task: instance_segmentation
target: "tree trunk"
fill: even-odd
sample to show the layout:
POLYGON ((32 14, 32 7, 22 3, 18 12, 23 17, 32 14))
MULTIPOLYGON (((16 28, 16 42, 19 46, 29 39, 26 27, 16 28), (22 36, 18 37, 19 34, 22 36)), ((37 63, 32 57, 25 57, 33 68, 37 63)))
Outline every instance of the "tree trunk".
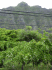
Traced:
POLYGON ((23 70, 23 64, 21 69, 22 70, 23 70))
POLYGON ((33 63, 33 68, 34 66, 34 61, 33 63))

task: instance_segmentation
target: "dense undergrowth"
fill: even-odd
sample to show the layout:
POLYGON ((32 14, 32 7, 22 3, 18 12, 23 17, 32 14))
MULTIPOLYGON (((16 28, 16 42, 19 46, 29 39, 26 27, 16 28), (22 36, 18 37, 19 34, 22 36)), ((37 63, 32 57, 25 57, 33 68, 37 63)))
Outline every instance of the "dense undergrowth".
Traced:
POLYGON ((52 41, 51 37, 52 39, 52 34, 50 35, 49 33, 46 37, 46 32, 45 32, 42 34, 37 31, 31 30, 20 29, 16 30, 12 30, 2 29, 0 27, 0 68, 4 68, 6 70, 25 70, 24 67, 24 66, 29 65, 27 66, 32 65, 32 67, 37 66, 41 67, 39 66, 41 65, 42 66, 46 65, 44 66, 48 65, 50 69, 52 66, 52 41), (21 67, 21 69, 16 69, 19 67, 21 67))

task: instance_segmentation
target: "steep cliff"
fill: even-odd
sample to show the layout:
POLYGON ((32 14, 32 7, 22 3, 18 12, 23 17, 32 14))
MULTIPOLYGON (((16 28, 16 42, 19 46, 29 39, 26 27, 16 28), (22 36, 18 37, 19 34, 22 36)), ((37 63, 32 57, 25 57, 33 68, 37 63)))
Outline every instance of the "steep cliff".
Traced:
MULTIPOLYGON (((13 11, 25 11, 25 12, 34 12, 34 13, 40 13, 40 14, 26 13, 26 15, 18 15, 18 14, 24 14, 24 12, 15 12, 18 13, 18 14, 5 14, 5 13, 0 13, 0 28, 7 28, 7 29, 18 29, 18 28, 24 28, 27 25, 28 26, 28 25, 31 25, 33 29, 38 29, 38 28, 41 28, 42 30, 48 30, 49 28, 51 28, 52 25, 52 17, 51 16, 52 15, 52 9, 45 9, 45 8, 41 8, 41 6, 30 6, 28 4, 24 2, 19 3, 16 7, 8 7, 8 8, 5 8, 0 11, 3 11, 3 10, 13 10, 13 11), (45 14, 48 14, 48 15, 45 15, 45 14), (50 13, 51 15, 49 15, 50 13), (27 14, 30 14, 30 15, 27 14), (41 14, 41 13, 43 13, 41 14), (42 15, 43 14, 43 15, 42 15), (31 16, 30 16, 31 15, 31 16), (33 16, 32 16, 33 15, 33 16)), ((11 11, 4 11, 4 12, 8 12, 11 13, 11 11)), ((14 13, 14 12, 13 12, 14 13)))

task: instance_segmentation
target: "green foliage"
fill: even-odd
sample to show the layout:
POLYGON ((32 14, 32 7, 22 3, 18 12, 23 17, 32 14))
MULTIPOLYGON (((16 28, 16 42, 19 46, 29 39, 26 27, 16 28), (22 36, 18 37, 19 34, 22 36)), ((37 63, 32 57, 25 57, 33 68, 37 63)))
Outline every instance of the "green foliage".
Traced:
POLYGON ((49 63, 52 65, 52 43, 49 41, 48 36, 47 38, 45 34, 43 34, 43 35, 37 31, 33 31, 31 30, 29 31, 28 29, 28 31, 20 29, 16 30, 5 30, 5 33, 1 28, 0 31, 0 35, 3 34, 3 39, 1 36, 0 47, 0 68, 3 67, 6 69, 4 70, 13 70, 17 68, 17 66, 22 66, 19 68, 23 68, 21 67, 29 64, 32 63, 33 67, 34 65, 38 66, 42 61, 45 65, 49 63), (4 37, 6 35, 8 39, 9 36, 9 39, 5 40, 4 37))
POLYGON ((25 30, 26 29, 27 30, 31 30, 33 28, 30 26, 26 26, 25 30))
POLYGON ((50 34, 49 35, 49 39, 52 44, 52 33, 50 34))
POLYGON ((37 41, 41 40, 41 36, 40 38, 41 33, 38 37, 38 32, 36 31, 37 32, 33 31, 30 31, 22 30, 18 32, 20 33, 19 34, 17 38, 17 41, 32 41, 30 40, 35 39, 37 41))

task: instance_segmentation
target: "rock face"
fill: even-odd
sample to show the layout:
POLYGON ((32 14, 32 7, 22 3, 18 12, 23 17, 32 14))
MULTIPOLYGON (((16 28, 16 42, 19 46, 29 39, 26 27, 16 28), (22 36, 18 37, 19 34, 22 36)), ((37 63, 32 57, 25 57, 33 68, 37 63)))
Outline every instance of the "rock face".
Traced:
MULTIPOLYGON (((25 11, 25 12, 34 12, 34 13, 24 13, 24 12, 16 12, 17 14, 5 14, 5 13, 0 13, 0 28, 7 28, 7 29, 19 29, 19 28, 24 28, 25 26, 31 25, 33 29, 36 30, 36 29, 41 28, 42 30, 47 30, 52 27, 52 9, 45 9, 45 8, 41 8, 41 6, 33 6, 31 7, 27 3, 24 2, 22 2, 15 7, 8 7, 8 8, 5 8, 1 10, 3 12, 3 10, 25 11), (18 14, 25 14, 25 15, 18 15, 18 14), (40 14, 34 14, 34 13, 40 13, 40 14), (48 15, 45 15, 45 14, 48 14, 48 15), (49 15, 50 13, 51 15, 49 15), (42 13, 42 14, 41 13, 42 13), (31 16, 30 15, 31 15, 31 16), (32 16, 33 15, 33 16, 32 16)), ((15 13, 11 11, 4 11, 4 12, 15 13)))

